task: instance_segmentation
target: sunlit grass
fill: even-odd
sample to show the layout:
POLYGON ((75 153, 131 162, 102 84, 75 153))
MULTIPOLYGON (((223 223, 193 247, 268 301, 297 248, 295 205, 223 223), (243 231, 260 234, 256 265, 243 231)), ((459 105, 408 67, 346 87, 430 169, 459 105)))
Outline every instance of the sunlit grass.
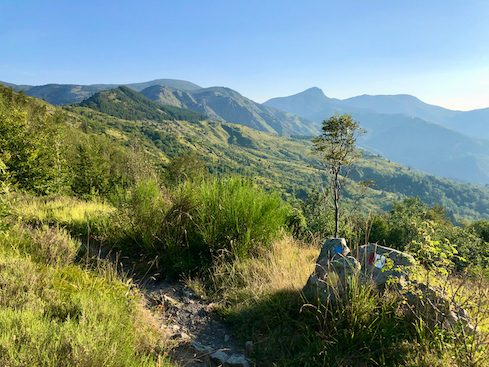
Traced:
POLYGON ((73 197, 55 196, 46 198, 25 195, 15 198, 14 212, 19 220, 43 224, 50 224, 54 223, 61 224, 78 224, 91 218, 108 218, 116 209, 109 204, 99 201, 85 201, 73 197))
POLYGON ((67 198, 36 199, 25 196, 14 202, 14 220, 10 218, 8 228, 0 233, 0 365, 17 366, 169 366, 165 353, 165 341, 150 313, 143 306, 141 294, 130 279, 120 274, 114 264, 108 260, 93 259, 88 263, 75 261, 75 255, 80 245, 61 225, 68 227, 74 223, 105 214, 107 207, 99 203, 89 203, 67 198))
POLYGON ((306 246, 289 236, 284 236, 272 243, 272 247, 259 256, 247 260, 238 259, 232 263, 224 261, 217 264, 213 270, 214 283, 218 286, 220 297, 227 303, 244 306, 242 302, 246 303, 261 300, 269 295, 282 291, 300 292, 306 283, 309 276, 314 269, 316 259, 319 253, 318 246, 306 246))

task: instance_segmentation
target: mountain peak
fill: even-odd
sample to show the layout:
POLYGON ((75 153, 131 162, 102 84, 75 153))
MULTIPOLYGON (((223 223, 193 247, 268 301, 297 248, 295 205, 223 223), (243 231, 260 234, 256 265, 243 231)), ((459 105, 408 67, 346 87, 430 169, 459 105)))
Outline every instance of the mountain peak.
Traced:
POLYGON ((312 87, 298 94, 304 94, 314 96, 325 96, 324 92, 320 88, 316 87, 312 87))

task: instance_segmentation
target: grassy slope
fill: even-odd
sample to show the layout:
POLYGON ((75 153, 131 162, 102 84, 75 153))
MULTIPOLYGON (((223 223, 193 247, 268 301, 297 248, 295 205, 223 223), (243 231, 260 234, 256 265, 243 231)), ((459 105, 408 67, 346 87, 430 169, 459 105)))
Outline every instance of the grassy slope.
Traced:
POLYGON ((111 212, 106 205, 64 198, 51 201, 42 198, 1 196, 0 199, 15 203, 7 217, 0 215, 0 220, 8 223, 0 232, 0 331, 0 365, 15 366, 171 366, 164 356, 166 343, 149 313, 143 306, 141 294, 129 278, 121 277, 115 265, 108 261, 79 257, 84 245, 65 230, 57 226, 63 222, 65 227, 82 228, 102 220, 111 212), (57 224, 49 227, 43 223, 57 224))

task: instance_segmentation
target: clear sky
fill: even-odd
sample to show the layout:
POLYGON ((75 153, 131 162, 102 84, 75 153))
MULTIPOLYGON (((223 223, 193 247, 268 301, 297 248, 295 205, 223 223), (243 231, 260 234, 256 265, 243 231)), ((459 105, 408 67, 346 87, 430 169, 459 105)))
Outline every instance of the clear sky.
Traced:
POLYGON ((314 86, 321 88, 327 96, 342 99, 363 94, 411 94, 428 103, 452 109, 465 110, 489 107, 489 0, 461 0, 322 0, 279 1, 231 0, 222 1, 162 0, 0 0, 0 80, 16 84, 39 85, 51 83, 67 84, 130 83, 165 78, 188 80, 203 87, 226 86, 257 102, 264 102, 270 98, 295 94, 314 86))

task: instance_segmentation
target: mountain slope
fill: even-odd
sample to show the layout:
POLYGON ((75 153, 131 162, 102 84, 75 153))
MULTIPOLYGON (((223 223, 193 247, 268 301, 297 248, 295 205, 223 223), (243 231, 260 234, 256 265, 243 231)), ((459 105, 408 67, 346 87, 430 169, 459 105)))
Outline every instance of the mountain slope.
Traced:
POLYGON ((220 121, 225 121, 250 127, 257 130, 285 135, 312 135, 317 133, 318 125, 311 121, 271 107, 258 104, 243 96, 237 92, 228 88, 220 87, 204 88, 191 91, 182 91, 177 89, 160 86, 152 86, 141 91, 142 94, 155 101, 164 105, 170 105, 184 107, 205 114, 210 118, 220 121))
POLYGON ((448 119, 444 123, 445 125, 463 133, 474 136, 489 139, 489 107, 484 109, 480 109, 464 112, 458 111, 455 115, 448 119))
POLYGON ((121 86, 117 88, 99 92, 77 105, 81 107, 87 107, 106 114, 128 120, 147 120, 161 122, 171 120, 184 120, 193 122, 207 119, 204 115, 198 113, 190 110, 172 106, 162 106, 152 101, 141 94, 125 86, 121 86))

